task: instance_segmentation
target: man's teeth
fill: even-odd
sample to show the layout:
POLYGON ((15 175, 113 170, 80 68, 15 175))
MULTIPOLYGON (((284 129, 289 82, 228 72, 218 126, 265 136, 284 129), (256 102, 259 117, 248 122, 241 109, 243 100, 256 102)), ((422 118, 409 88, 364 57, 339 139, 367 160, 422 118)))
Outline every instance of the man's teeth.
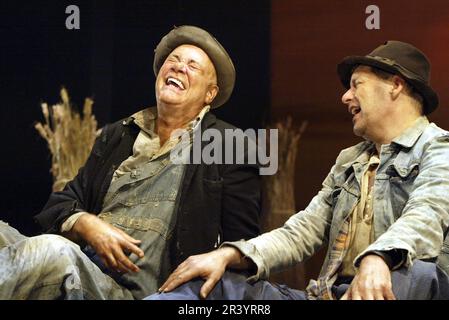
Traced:
POLYGON ((172 83, 183 90, 185 89, 183 84, 180 80, 173 78, 171 78, 171 77, 167 79, 167 82, 168 84, 172 83))
POLYGON ((352 115, 354 115, 360 112, 361 109, 358 107, 354 107, 352 110, 352 115))

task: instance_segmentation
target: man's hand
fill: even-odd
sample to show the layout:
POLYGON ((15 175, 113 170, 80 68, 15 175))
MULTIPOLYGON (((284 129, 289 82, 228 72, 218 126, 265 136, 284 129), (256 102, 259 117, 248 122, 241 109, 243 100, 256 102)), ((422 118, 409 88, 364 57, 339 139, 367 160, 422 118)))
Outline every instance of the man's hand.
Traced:
POLYGON ((371 254, 364 257, 360 264, 359 270, 348 289, 341 299, 342 300, 395 300, 395 297, 392 291, 391 274, 388 266, 380 256, 371 254))
POLYGON ((88 243, 96 252, 100 257, 105 265, 112 270, 119 272, 138 272, 140 269, 127 257, 125 253, 134 253, 140 258, 144 257, 144 252, 136 245, 140 244, 140 240, 136 240, 121 230, 103 221, 95 215, 89 214, 84 214, 77 220, 72 229, 74 233, 88 243))
POLYGON ((191 256, 178 266, 177 268, 169 277, 159 290, 159 292, 168 292, 174 289, 180 285, 197 277, 200 277, 206 280, 200 290, 200 297, 205 299, 212 290, 223 275, 227 266, 233 265, 238 266, 242 256, 239 250, 232 247, 223 247, 208 253, 191 256))

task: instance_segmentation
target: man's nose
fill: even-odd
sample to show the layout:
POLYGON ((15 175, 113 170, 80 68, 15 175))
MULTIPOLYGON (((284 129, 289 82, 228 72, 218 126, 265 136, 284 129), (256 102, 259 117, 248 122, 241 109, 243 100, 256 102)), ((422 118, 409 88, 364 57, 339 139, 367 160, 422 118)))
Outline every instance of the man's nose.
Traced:
POLYGON ((349 104, 353 98, 353 93, 351 89, 349 89, 343 94, 341 99, 344 104, 349 104))
POLYGON ((187 66, 184 62, 180 61, 176 63, 175 64, 175 71, 179 72, 186 73, 187 66))

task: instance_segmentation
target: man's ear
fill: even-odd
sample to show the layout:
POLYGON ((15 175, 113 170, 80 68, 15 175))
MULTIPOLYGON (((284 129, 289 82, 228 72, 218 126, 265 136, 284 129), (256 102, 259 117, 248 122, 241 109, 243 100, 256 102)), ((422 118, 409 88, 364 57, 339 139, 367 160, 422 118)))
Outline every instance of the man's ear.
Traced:
POLYGON ((394 101, 399 95, 399 94, 405 90, 405 80, 399 76, 395 75, 392 78, 392 87, 390 91, 391 96, 394 101))
POLYGON ((206 105, 210 105, 218 93, 219 92, 219 88, 217 85, 213 84, 214 85, 210 85, 206 94, 205 101, 206 105))

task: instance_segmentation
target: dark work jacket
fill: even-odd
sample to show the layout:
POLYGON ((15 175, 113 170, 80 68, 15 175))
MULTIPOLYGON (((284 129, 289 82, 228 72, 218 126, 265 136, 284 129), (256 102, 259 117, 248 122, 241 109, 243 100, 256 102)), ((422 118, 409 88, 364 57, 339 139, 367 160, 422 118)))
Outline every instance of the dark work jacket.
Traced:
MULTIPOLYGON (((252 238, 260 233, 259 227, 261 192, 258 166, 249 164, 187 164, 182 184, 178 209, 176 213, 176 230, 171 244, 172 262, 174 267, 191 255, 206 252, 215 248, 221 242, 252 238)), ((87 161, 73 180, 66 185, 63 191, 52 193, 44 208, 35 218, 45 233, 60 233, 61 225, 69 216, 82 211, 97 214, 101 212, 104 198, 110 184, 114 172, 120 164, 132 154, 134 142, 140 130, 131 117, 104 127, 101 134, 97 139, 87 161)), ((214 128, 220 131, 224 138, 224 129, 235 129, 231 125, 220 120, 208 112, 203 119, 201 129, 214 128)))

